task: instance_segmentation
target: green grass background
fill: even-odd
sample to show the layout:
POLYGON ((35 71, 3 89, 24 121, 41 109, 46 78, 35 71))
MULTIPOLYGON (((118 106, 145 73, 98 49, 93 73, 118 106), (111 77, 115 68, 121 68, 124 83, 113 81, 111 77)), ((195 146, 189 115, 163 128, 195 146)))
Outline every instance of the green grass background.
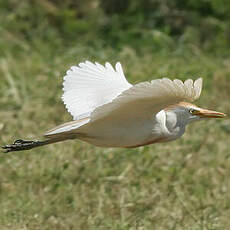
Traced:
MULTIPOLYGON (((132 149, 99 148, 79 141, 68 141, 32 150, 7 154, 1 153, 0 162, 0 229, 80 229, 99 230, 116 229, 120 230, 133 229, 143 230, 147 229, 206 230, 216 230, 229 229, 230 221, 230 122, 228 117, 223 120, 215 119, 194 124, 188 127, 184 136, 175 142, 154 145, 132 149)), ((189 34, 188 42, 184 43, 172 35, 163 33, 160 29, 154 32, 154 40, 146 45, 142 39, 136 47, 136 38, 129 38, 128 42, 119 38, 114 48, 112 44, 114 38, 110 35, 108 43, 95 32, 96 36, 91 35, 84 41, 85 35, 73 37, 57 33, 55 25, 47 23, 41 28, 37 25, 31 30, 34 34, 27 36, 31 28, 22 20, 17 20, 18 8, 9 10, 3 3, 1 7, 0 44, 0 145, 8 144, 18 138, 35 139, 54 126, 71 120, 71 116, 66 111, 60 97, 62 93, 62 78, 68 68, 85 60, 97 61, 101 63, 108 61, 114 65, 117 61, 121 62, 128 80, 133 83, 165 77, 182 79, 204 77, 204 86, 201 97, 196 103, 197 105, 230 114, 230 50, 229 43, 221 42, 217 45, 211 41, 212 49, 207 49, 194 38, 194 33, 189 34)), ((188 35, 186 28, 180 38, 184 38, 188 35)), ((117 29, 123 36, 125 36, 125 30, 117 29)), ((64 26, 69 32, 68 26, 72 19, 64 26)), ((85 22, 91 21, 85 18, 85 22)))

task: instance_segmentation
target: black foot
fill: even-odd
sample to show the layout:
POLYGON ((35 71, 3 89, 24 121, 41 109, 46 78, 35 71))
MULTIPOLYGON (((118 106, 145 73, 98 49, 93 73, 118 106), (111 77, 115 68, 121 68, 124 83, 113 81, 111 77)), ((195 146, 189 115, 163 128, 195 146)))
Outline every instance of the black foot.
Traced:
POLYGON ((4 152, 6 153, 14 151, 28 150, 41 145, 42 142, 40 141, 28 141, 19 139, 17 140, 13 143, 14 144, 2 146, 2 149, 6 150, 4 152))

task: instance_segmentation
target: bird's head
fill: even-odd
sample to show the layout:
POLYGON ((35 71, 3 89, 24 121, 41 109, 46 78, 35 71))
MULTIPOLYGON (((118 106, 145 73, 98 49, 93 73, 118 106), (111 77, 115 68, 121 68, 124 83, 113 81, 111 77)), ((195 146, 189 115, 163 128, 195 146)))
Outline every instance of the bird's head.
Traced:
POLYGON ((179 119, 179 120, 183 120, 185 124, 192 123, 190 122, 198 121, 203 119, 212 118, 222 118, 226 116, 224 113, 219 112, 211 110, 201 108, 193 104, 185 102, 181 102, 176 105, 172 106, 171 110, 176 114, 179 119))

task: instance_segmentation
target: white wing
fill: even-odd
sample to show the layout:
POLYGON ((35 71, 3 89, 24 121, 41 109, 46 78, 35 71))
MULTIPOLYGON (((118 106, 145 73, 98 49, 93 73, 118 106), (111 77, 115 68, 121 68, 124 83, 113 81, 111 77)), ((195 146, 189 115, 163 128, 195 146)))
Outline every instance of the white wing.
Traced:
POLYGON ((115 70, 108 61, 104 66, 97 63, 94 64, 88 61, 79 64, 79 66, 74 66, 69 70, 64 78, 63 89, 64 92, 62 98, 65 105, 68 111, 73 116, 74 120, 76 120, 88 117, 95 108, 102 105, 110 102, 125 90, 131 87, 132 85, 128 83, 125 77, 120 62, 116 63, 115 70))
POLYGON ((165 78, 161 79, 157 79, 150 82, 145 82, 137 84, 125 91, 111 102, 95 109, 91 115, 90 122, 94 122, 102 119, 115 120, 122 120, 122 121, 134 119, 141 119, 150 118, 156 113, 170 105, 175 104, 182 101, 193 101, 199 97, 201 92, 202 84, 202 78, 197 79, 194 83, 191 79, 186 80, 184 83, 180 80, 176 79, 172 81, 172 80, 165 78))

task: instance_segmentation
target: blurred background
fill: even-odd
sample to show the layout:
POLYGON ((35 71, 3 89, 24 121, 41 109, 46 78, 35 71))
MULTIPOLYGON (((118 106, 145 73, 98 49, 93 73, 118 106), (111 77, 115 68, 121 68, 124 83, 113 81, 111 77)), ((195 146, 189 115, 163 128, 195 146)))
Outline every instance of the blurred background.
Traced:
MULTIPOLYGON (((230 0, 224 0, 91 0, 0 0, 0 145, 7 144, 18 138, 35 139, 51 128, 72 119, 65 109, 60 98, 62 93, 62 80, 66 70, 82 61, 88 60, 103 63, 108 60, 114 65, 117 61, 121 61, 126 77, 132 83, 164 77, 182 79, 204 77, 204 88, 198 105, 230 114, 230 0)), ((222 120, 203 121, 189 128, 181 139, 171 143, 148 146, 130 150, 107 148, 98 148, 79 141, 60 143, 26 152, 14 153, 7 155, 2 154, 0 160, 0 221, 1 229, 42 229, 71 229, 184 229, 188 230, 211 229, 228 229, 230 222, 230 181, 230 157, 229 143, 230 125, 229 118, 222 120)))
POLYGON ((186 1, 172 0, 147 0, 143 1, 133 0, 124 1, 120 0, 65 0, 61 1, 57 0, 26 0, 22 1, 12 0, 7 1, 1 0, 1 32, 5 34, 1 39, 1 43, 6 39, 13 42, 12 35, 16 39, 21 39, 38 48, 41 42, 47 43, 52 42, 49 46, 60 49, 61 47, 65 49, 82 45, 88 46, 92 49, 104 48, 121 49, 125 46, 129 46, 140 54, 147 51, 154 52, 164 49, 174 50, 183 45, 192 45, 201 50, 216 52, 228 55, 226 48, 229 48, 230 36, 230 4, 228 0, 190 0, 186 1))
POLYGON ((171 0, 147 0, 143 1, 133 0, 124 1, 120 0, 66 0, 62 1, 54 0, 26 0, 22 1, 12 0, 7 1, 1 0, 1 32, 6 35, 1 36, 1 42, 14 38, 21 39, 34 46, 38 46, 42 42, 46 42, 53 41, 50 45, 54 49, 63 45, 66 49, 70 47, 74 47, 85 44, 95 49, 108 47, 115 49, 122 49, 125 45, 133 48, 139 53, 147 51, 156 51, 164 49, 176 50, 176 46, 188 45, 189 44, 208 51, 221 52, 226 55, 227 53, 226 49, 229 45, 230 35, 230 4, 228 0, 191 0, 187 1, 171 0))

